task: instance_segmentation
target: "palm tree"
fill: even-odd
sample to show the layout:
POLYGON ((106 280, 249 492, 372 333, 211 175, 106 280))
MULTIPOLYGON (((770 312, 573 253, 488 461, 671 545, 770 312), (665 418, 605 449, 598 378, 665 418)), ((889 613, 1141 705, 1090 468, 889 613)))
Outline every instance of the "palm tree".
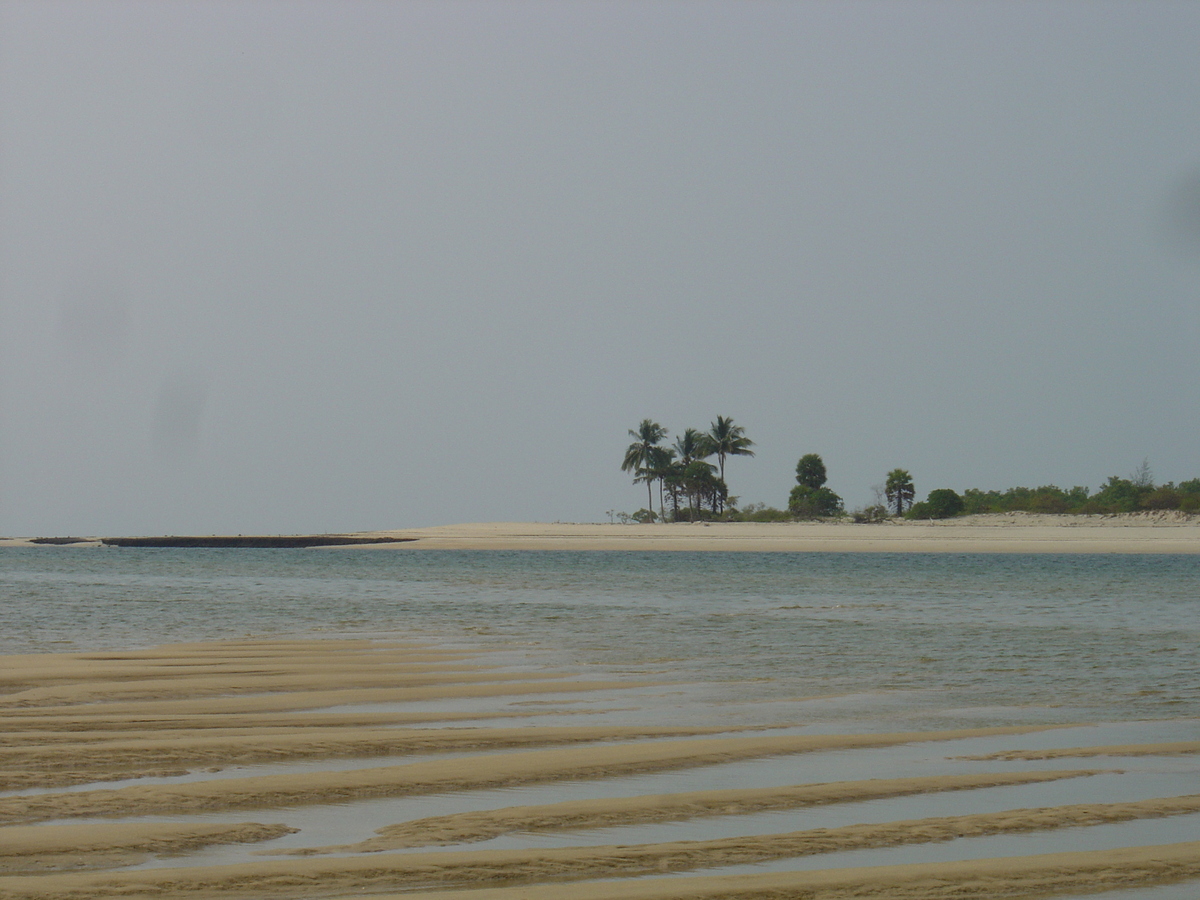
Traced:
POLYGON ((682 436, 676 438, 674 449, 679 458, 680 463, 685 467, 695 460, 710 456, 713 451, 708 447, 704 436, 696 428, 687 428, 682 436))
POLYGON ((718 512, 719 505, 723 503, 728 494, 723 481, 716 477, 716 467, 702 460, 695 460, 686 467, 683 473, 684 481, 687 489, 694 498, 694 508, 697 518, 701 512, 704 502, 707 501, 713 514, 718 512))
POLYGON ((906 470, 897 468, 888 473, 885 488, 885 493, 889 507, 894 506, 896 516, 903 515, 905 509, 912 506, 915 490, 911 476, 906 470))
POLYGON ((651 448, 651 461, 647 471, 651 478, 655 479, 659 482, 660 492, 660 520, 665 521, 664 485, 666 480, 674 471, 675 451, 670 448, 656 446, 651 448))
POLYGON ((711 424, 710 431, 701 438, 708 452, 703 455, 717 455, 720 481, 724 482, 724 468, 726 456, 731 455, 755 456, 754 452, 749 449, 755 443, 744 435, 744 428, 734 424, 732 418, 718 416, 716 421, 711 424))
POLYGON ((633 471, 635 475, 635 482, 644 480, 648 490, 648 510, 653 510, 652 493, 652 476, 647 475, 655 460, 654 450, 667 433, 665 428, 650 419, 643 419, 637 430, 629 430, 628 434, 636 440, 627 448, 621 468, 625 472, 633 471))
POLYGON ((732 418, 718 416, 716 422, 711 423, 710 431, 702 437, 708 451, 705 455, 715 454, 718 458, 719 477, 724 481, 724 466, 726 455, 740 455, 755 456, 754 452, 748 448, 754 446, 754 442, 745 436, 743 427, 734 425, 732 418))
POLYGON ((693 463, 711 454, 703 435, 696 428, 687 428, 681 436, 677 437, 673 448, 678 457, 676 464, 676 474, 679 478, 679 482, 687 495, 689 507, 694 509, 698 504, 695 494, 693 481, 685 477, 685 473, 693 463))

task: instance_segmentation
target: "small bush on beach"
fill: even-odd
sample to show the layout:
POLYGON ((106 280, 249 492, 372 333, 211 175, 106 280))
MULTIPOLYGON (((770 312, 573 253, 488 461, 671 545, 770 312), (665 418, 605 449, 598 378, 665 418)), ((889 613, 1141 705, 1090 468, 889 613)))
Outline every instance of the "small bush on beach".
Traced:
POLYGON ((904 519, 917 520, 926 520, 935 518, 931 513, 929 505, 924 501, 920 501, 913 504, 904 515, 904 519))
POLYGON ((854 510, 851 514, 852 519, 855 523, 862 524, 870 524, 881 523, 890 519, 890 514, 886 507, 880 504, 876 504, 854 510))
POLYGON ((793 488, 789 498, 788 511, 794 518, 807 519, 840 516, 843 512, 843 500, 829 488, 821 487, 813 488, 800 484, 793 488))
POLYGON ((727 517, 729 521, 746 522, 763 522, 772 523, 793 521, 793 516, 787 511, 768 506, 762 503, 752 503, 727 517))

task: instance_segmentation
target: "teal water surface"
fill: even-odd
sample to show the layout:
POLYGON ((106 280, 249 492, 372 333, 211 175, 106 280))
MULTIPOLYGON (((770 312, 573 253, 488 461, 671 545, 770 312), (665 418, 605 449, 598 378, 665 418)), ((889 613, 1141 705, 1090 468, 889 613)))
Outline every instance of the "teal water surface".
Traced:
POLYGON ((362 550, 176 550, 0 548, 0 653, 20 653, 119 647, 246 636, 368 635, 519 648, 554 664, 707 683, 726 701, 830 697, 820 709, 830 718, 981 717, 997 722, 1106 720, 1200 716, 1200 555, 845 554, 362 550))

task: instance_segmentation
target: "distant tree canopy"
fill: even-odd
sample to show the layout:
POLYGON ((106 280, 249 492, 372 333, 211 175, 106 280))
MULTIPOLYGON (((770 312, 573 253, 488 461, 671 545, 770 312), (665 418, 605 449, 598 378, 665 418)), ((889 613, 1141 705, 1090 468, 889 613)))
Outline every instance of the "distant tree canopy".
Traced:
POLYGON ((1183 482, 1155 485, 1148 462, 1144 461, 1129 478, 1110 476, 1095 494, 1082 485, 1064 489, 1052 484, 1031 488, 1018 486, 1002 491, 969 488, 961 494, 961 508, 947 495, 955 493, 946 489, 931 492, 925 501, 914 505, 907 515, 913 518, 937 518, 966 514, 1020 512, 1059 514, 1110 514, 1160 510, 1178 510, 1189 513, 1200 513, 1200 477, 1183 482))
POLYGON ((964 502, 962 497, 952 489, 936 489, 931 491, 925 501, 914 503, 907 513, 908 518, 921 519, 940 519, 953 517, 961 514, 964 510, 964 502))
POLYGON ((885 485, 885 494, 889 508, 894 510, 896 516, 901 516, 912 504, 914 499, 915 491, 912 478, 908 471, 897 468, 888 473, 885 485))
POLYGON ((842 498, 830 489, 824 486, 827 480, 826 467, 820 455, 811 453, 801 457, 796 466, 796 487, 792 488, 789 498, 788 511, 794 518, 803 519, 839 516, 844 511, 842 498))
POLYGON ((820 455, 815 453, 810 453, 801 457, 796 466, 796 481, 801 486, 813 489, 822 488, 827 480, 826 467, 820 455))
POLYGON ((1191 513, 1200 512, 1200 478, 1157 486, 1150 480, 1139 485, 1134 479, 1110 476, 1096 493, 1090 493, 1088 488, 1079 486, 1064 490, 1055 485, 1047 485, 1034 488, 1016 487, 1004 491, 968 489, 963 492, 964 512, 968 514, 979 513, 1020 511, 1043 513, 1094 514, 1126 513, 1147 510, 1179 510, 1191 513))

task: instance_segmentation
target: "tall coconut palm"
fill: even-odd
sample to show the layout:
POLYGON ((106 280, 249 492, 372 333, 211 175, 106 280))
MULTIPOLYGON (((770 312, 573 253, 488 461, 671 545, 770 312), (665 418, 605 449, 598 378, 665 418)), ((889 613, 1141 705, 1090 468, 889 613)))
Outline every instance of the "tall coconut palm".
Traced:
POLYGON ((627 449, 621 467, 622 471, 635 472, 635 481, 646 481, 648 493, 648 510, 653 510, 652 493, 652 477, 647 475, 655 460, 654 450, 667 433, 666 429, 651 419, 643 419, 637 430, 629 430, 628 434, 636 440, 627 449))
POLYGON ((889 507, 894 507, 896 516, 902 515, 906 509, 912 506, 915 490, 911 476, 906 470, 897 468, 888 473, 885 488, 886 497, 889 507))
POLYGON ((695 460, 686 467, 683 473, 685 486, 693 500, 694 518, 701 515, 703 505, 707 501, 712 513, 715 515, 728 494, 723 481, 716 477, 716 467, 703 460, 695 460))
MULTIPOLYGON (((694 510, 699 507, 700 500, 697 488, 699 483, 694 475, 700 469, 693 464, 699 463, 713 452, 706 436, 694 428, 687 428, 682 435, 677 437, 673 449, 678 458, 676 465, 680 484, 687 496, 689 508, 694 510), (693 475, 688 475, 689 470, 693 475)), ((689 513, 689 519, 695 518, 689 513)))
POLYGON ((690 465, 708 454, 708 449, 704 442, 704 436, 695 428, 685 428, 684 432, 677 437, 673 450, 678 459, 674 465, 674 486, 682 489, 688 501, 688 522, 694 518, 690 511, 696 509, 696 493, 692 488, 696 487, 686 474, 690 465))
POLYGON ((664 490, 666 479, 673 474, 675 465, 675 451, 670 448, 656 446, 651 449, 651 462, 647 470, 650 477, 658 481, 660 490, 660 521, 665 521, 665 509, 664 490))
POLYGON ((754 442, 745 436, 743 427, 734 424, 732 418, 718 416, 716 421, 712 423, 709 432, 702 437, 708 453, 704 455, 717 455, 719 476, 724 481, 724 466, 726 457, 730 455, 738 455, 755 456, 754 452, 748 448, 754 446, 754 442))
POLYGON ((678 457, 681 464, 685 467, 695 460, 704 458, 712 454, 712 450, 708 446, 704 436, 696 428, 687 428, 681 436, 677 437, 673 448, 678 457))
POLYGON ((712 423, 709 432, 701 437, 708 453, 704 455, 716 455, 718 459, 719 477, 724 484, 724 468, 726 456, 737 455, 755 456, 754 452, 748 448, 754 446, 754 442, 745 436, 743 427, 734 424, 732 418, 718 416, 716 421, 712 423))

